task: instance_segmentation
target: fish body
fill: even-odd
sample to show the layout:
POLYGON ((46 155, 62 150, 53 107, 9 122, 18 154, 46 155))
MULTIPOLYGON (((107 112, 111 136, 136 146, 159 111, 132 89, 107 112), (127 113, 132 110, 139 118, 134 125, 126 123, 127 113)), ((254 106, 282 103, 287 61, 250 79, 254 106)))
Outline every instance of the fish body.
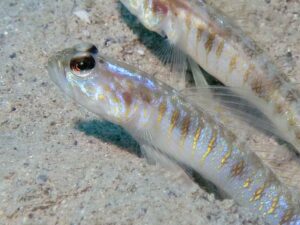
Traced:
POLYGON ((299 102, 300 92, 296 85, 293 85, 291 80, 279 70, 259 46, 238 27, 227 18, 224 14, 202 0, 150 0, 146 1, 126 0, 120 0, 133 14, 137 16, 144 26, 150 30, 158 33, 168 38, 169 42, 175 45, 188 55, 210 74, 227 86, 241 88, 246 91, 245 97, 263 111, 279 130, 279 135, 292 144, 300 153, 300 121, 299 102))
POLYGON ((90 44, 82 44, 58 53, 49 60, 48 69, 51 78, 63 91, 67 95, 83 106, 105 119, 123 127, 141 144, 195 170, 231 197, 238 203, 249 208, 253 212, 263 217, 270 224, 300 224, 300 214, 298 200, 298 195, 294 195, 287 187, 278 180, 271 170, 264 166, 258 157, 250 151, 242 143, 232 132, 227 129, 214 117, 198 106, 193 104, 185 97, 169 86, 151 77, 145 73, 97 53, 96 47, 90 44))

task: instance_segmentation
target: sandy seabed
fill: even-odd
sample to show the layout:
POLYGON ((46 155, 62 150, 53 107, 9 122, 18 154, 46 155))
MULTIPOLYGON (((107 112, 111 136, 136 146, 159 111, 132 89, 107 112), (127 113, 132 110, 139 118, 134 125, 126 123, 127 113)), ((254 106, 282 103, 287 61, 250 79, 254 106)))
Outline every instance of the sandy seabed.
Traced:
MULTIPOLYGON (((154 165, 149 165, 145 159, 140 157, 137 145, 122 129, 107 122, 101 121, 95 116, 66 98, 50 80, 45 69, 46 62, 53 52, 83 41, 95 43, 102 53, 133 65, 168 82, 168 76, 163 76, 164 67, 153 52, 144 45, 150 43, 153 35, 145 31, 137 21, 116 1, 100 0, 71 1, 67 0, 54 1, 42 0, 5 1, 1 0, 0 5, 0 138, 0 224, 90 224, 206 224, 263 224, 260 219, 235 203, 231 200, 219 200, 196 184, 184 185, 178 180, 171 178, 164 169, 154 165), (89 21, 74 15, 82 10, 89 14, 89 21)), ((214 3, 225 11, 266 50, 282 70, 299 82, 300 78, 300 2, 296 0, 285 1, 279 0, 266 1, 258 0, 249 1, 241 0, 213 0, 214 3)), ((267 160, 290 186, 297 186, 300 182, 300 167, 298 161, 288 153, 280 155, 257 150, 259 155, 267 160)), ((252 142, 261 144, 260 149, 277 149, 273 141, 259 136, 252 142)))

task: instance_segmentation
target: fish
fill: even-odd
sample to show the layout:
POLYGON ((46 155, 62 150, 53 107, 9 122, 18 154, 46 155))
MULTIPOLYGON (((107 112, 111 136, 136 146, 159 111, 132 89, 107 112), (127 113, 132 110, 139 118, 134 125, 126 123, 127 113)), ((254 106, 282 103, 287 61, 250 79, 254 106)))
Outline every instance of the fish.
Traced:
MULTIPOLYGON (((146 28, 167 38, 170 43, 178 48, 186 55, 191 58, 207 72, 229 88, 233 92, 243 97, 254 105, 265 114, 270 121, 274 124, 276 129, 272 129, 272 124, 269 131, 279 137, 293 145, 298 153, 300 153, 300 105, 299 101, 300 93, 299 86, 294 83, 292 79, 278 69, 267 54, 261 49, 257 43, 243 32, 231 19, 218 9, 204 0, 148 0, 143 1, 129 0, 120 0, 123 5, 134 15, 135 15, 146 28)), ((200 79, 201 73, 194 73, 195 82, 200 79)), ((246 112, 242 114, 246 117, 250 114, 246 112)), ((260 128, 259 122, 255 125, 260 128)))
POLYGON ((122 127, 139 143, 143 152, 158 163, 164 162, 164 158, 168 159, 178 165, 184 165, 192 169, 211 182, 223 192, 240 204, 263 218, 268 224, 300 224, 300 215, 299 194, 292 191, 284 184, 276 176, 237 136, 223 125, 216 116, 205 110, 206 106, 197 104, 188 96, 150 75, 131 66, 113 59, 100 53, 95 45, 88 43, 81 43, 70 48, 60 51, 50 57, 47 67, 50 77, 63 92, 67 96, 80 105, 104 119, 122 127))

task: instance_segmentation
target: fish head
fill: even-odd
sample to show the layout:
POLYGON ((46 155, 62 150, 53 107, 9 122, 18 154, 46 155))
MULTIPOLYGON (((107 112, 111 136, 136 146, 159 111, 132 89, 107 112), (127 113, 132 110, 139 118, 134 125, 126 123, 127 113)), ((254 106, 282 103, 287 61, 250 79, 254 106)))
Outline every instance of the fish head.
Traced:
POLYGON ((141 22, 146 28, 163 36, 165 36, 163 31, 162 28, 165 20, 169 14, 169 1, 171 0, 120 0, 123 5, 134 15, 138 17, 138 18, 141 22))
POLYGON ((98 50, 93 44, 83 43, 70 48, 66 49, 57 53, 51 57, 50 57, 47 68, 49 74, 51 78, 60 88, 65 94, 87 109, 93 112, 102 118, 112 122, 118 121, 116 120, 124 115, 123 104, 118 95, 123 91, 119 84, 119 81, 113 73, 109 71, 108 66, 109 66, 108 61, 99 54, 98 50))

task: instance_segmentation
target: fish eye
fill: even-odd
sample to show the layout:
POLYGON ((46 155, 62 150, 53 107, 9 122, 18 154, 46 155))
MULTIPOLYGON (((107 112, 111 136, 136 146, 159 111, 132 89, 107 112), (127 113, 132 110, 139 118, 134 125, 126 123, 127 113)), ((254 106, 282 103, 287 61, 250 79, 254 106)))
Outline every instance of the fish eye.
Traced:
POLYGON ((83 55, 81 56, 77 56, 73 57, 70 61, 70 67, 72 72, 76 75, 83 77, 87 76, 95 67, 96 63, 94 57, 91 55, 83 55))

